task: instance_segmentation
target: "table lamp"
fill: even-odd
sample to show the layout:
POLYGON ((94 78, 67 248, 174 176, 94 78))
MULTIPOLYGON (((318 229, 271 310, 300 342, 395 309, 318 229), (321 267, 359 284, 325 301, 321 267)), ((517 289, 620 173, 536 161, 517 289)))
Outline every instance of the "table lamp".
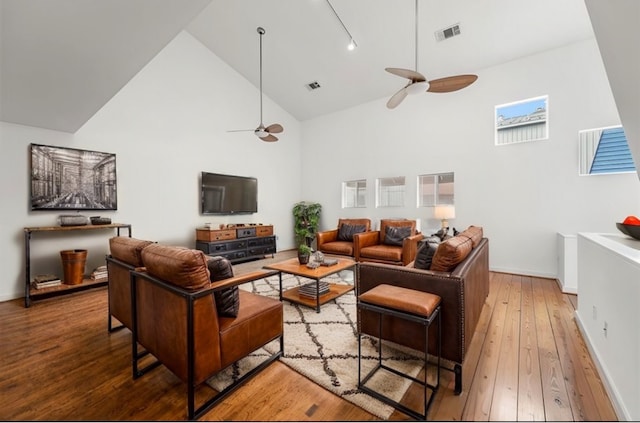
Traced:
POLYGON ((446 228, 448 227, 448 223, 447 219, 455 218, 455 207, 452 205, 436 205, 434 209, 434 217, 441 220, 442 225, 442 229, 446 228))

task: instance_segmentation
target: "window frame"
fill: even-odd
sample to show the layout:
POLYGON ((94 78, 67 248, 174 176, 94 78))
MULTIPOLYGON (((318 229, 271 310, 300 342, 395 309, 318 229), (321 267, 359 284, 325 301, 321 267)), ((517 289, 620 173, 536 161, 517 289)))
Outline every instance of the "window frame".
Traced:
POLYGON ((341 204, 342 208, 366 208, 368 199, 367 192, 367 183, 366 179, 358 179, 356 180, 342 181, 342 193, 341 204), (348 197, 350 196, 348 192, 349 188, 348 185, 351 183, 355 183, 356 186, 351 189, 353 193, 353 205, 348 205, 348 197), (363 204, 359 204, 360 194, 362 194, 363 204), (359 186, 362 184, 364 186, 359 186))
POLYGON ((417 194, 416 199, 418 208, 434 207, 438 205, 455 205, 455 172, 451 171, 452 172, 445 172, 417 175, 417 194), (445 184, 451 184, 451 192, 446 194, 441 193, 446 190, 439 186, 445 184), (426 186, 433 186, 433 192, 429 195, 424 192, 426 186), (441 180, 450 176, 452 181, 443 181, 441 180), (432 182, 424 181, 429 178, 431 178, 432 182), (432 198, 432 201, 424 201, 428 198, 432 198))
POLYGON ((393 177, 382 177, 376 178, 375 188, 376 198, 375 204, 376 208, 405 207, 406 183, 406 176, 395 176, 393 177), (393 187, 400 187, 402 188, 397 190, 389 189, 384 189, 384 193, 382 188, 391 188, 393 187), (402 200, 396 203, 391 202, 393 198, 402 200), (396 180, 402 184, 393 184, 396 180), (383 203, 382 198, 388 200, 383 203), (382 183, 386 181, 391 183, 390 184, 382 183))

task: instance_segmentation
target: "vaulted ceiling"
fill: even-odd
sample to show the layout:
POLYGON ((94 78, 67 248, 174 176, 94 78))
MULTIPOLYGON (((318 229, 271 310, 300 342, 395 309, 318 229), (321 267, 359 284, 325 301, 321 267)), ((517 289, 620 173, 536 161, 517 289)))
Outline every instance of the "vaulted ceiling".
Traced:
MULTIPOLYGON (((402 86, 403 80, 384 71, 385 67, 415 68, 415 0, 322 0, 0 0, 1 44, 0 90, 0 120, 74 133, 182 30, 187 31, 258 88, 259 82, 259 40, 256 29, 260 25, 266 30, 263 41, 263 93, 301 121, 391 95, 402 86), (349 37, 332 10, 331 5, 358 44, 354 52, 346 49, 349 37), (319 82, 320 89, 309 90, 307 83, 319 82)), ((464 73, 481 73, 482 69, 535 53, 595 37, 584 0, 538 0, 529 2, 508 0, 419 0, 418 70, 429 79, 464 73), (434 32, 454 24, 459 24, 461 35, 437 43, 434 32)))

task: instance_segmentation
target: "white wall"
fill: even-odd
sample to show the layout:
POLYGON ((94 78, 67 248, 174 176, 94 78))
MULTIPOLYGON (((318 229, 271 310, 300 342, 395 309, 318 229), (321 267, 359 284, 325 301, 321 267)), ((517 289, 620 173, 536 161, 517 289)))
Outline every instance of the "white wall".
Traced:
POLYGON ((556 232, 574 234, 580 231, 616 232, 615 222, 640 210, 640 184, 636 174, 578 177, 577 134, 579 130, 620 123, 616 108, 595 41, 587 41, 490 68, 471 72, 478 73, 478 81, 464 90, 446 94, 422 94, 408 98, 393 111, 385 108, 386 98, 303 123, 304 199, 317 201, 323 204, 322 229, 335 227, 338 217, 403 217, 424 219, 423 229, 439 227, 430 210, 415 208, 416 177, 421 174, 454 171, 456 217, 448 222, 459 229, 472 225, 482 225, 491 244, 490 266, 494 270, 553 277, 557 275, 556 232), (497 147, 494 143, 494 106, 541 95, 549 95, 549 140, 497 147), (374 209, 375 178, 403 175, 408 179, 405 208, 374 209), (340 185, 343 180, 367 179, 369 197, 367 209, 340 209, 340 185))
MULTIPOLYGON (((100 215, 109 217, 115 222, 132 223, 134 237, 193 247, 195 242, 195 228, 205 223, 253 222, 273 224, 278 239, 277 250, 294 248, 291 211, 293 204, 301 199, 300 168, 300 123, 268 99, 264 98, 264 124, 279 122, 286 128, 278 143, 264 143, 250 132, 226 133, 233 129, 254 129, 259 123, 259 91, 186 32, 182 32, 92 118, 75 135, 0 122, 0 139, 2 150, 0 161, 1 222, 0 231, 0 268, 4 269, 0 283, 0 300, 21 297, 24 291, 24 254, 23 227, 57 225, 56 219, 62 212, 29 212, 29 143, 36 143, 116 153, 118 185, 118 212, 84 212, 86 216, 100 215), (199 214, 199 191, 198 178, 201 171, 206 171, 258 177, 259 190, 259 212, 253 215, 233 216, 203 216, 199 214)), ((32 273, 62 273, 58 250, 72 248, 87 248, 89 252, 87 272, 103 262, 110 233, 99 234, 34 234, 32 244, 32 273)))
MULTIPOLYGON (((226 133, 230 129, 253 129, 259 122, 259 91, 184 31, 169 45, 75 135, 0 122, 0 189, 2 212, 0 264, 5 276, 0 281, 0 301, 21 296, 24 288, 23 226, 54 225, 59 212, 29 212, 29 142, 117 153, 119 211, 98 213, 115 221, 133 224, 133 236, 192 247, 195 237, 194 228, 205 222, 257 222, 274 224, 280 250, 293 248, 291 208, 299 200, 319 201, 323 207, 321 228, 335 227, 338 217, 402 217, 423 219, 423 230, 439 226, 428 210, 415 208, 416 177, 420 174, 454 171, 456 179, 456 218, 449 221, 455 228, 482 225, 491 243, 490 266, 495 270, 555 277, 557 273, 556 233, 615 232, 615 222, 640 209, 640 182, 635 174, 583 177, 577 176, 577 131, 620 123, 595 41, 584 42, 484 70, 468 70, 479 74, 479 80, 465 90, 447 94, 426 94, 409 98, 395 110, 385 109, 386 98, 300 124, 265 97, 265 123, 280 122, 286 129, 279 142, 271 144, 260 142, 250 133, 226 133), (198 213, 198 174, 202 170, 251 176, 259 178, 259 213, 255 215, 211 218, 198 213), (493 146, 493 123, 494 105, 549 94, 550 140, 500 147, 493 146), (406 175, 408 188, 405 208, 374 209, 373 187, 376 177, 406 175), (362 177, 369 182, 369 208, 343 211, 340 207, 340 182, 362 177)), ((33 243, 33 273, 61 272, 58 250, 90 246, 89 268, 100 263, 107 251, 104 234, 67 238, 54 235, 33 243)))

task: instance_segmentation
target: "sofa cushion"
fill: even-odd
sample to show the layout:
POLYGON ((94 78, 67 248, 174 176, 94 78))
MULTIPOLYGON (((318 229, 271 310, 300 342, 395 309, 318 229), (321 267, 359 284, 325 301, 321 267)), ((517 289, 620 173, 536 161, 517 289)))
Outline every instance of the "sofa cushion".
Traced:
POLYGON ((329 242, 322 245, 322 252, 332 254, 345 255, 354 256, 354 249, 353 242, 341 241, 332 241, 334 242, 329 242))
POLYGON ((468 228, 458 235, 466 237, 472 240, 473 248, 477 247, 477 246, 483 237, 483 228, 478 226, 473 226, 473 225, 468 228))
POLYGON ((385 234, 383 243, 387 245, 402 246, 404 238, 411 236, 412 228, 409 226, 387 226, 385 229, 385 234))
POLYGON ((431 264, 435 253, 438 247, 441 242, 440 238, 436 236, 431 236, 421 241, 417 251, 414 266, 416 268, 427 270, 430 270, 431 264))
POLYGON ((338 241, 347 241, 352 242, 354 234, 366 231, 366 225, 362 224, 363 225, 342 223, 338 230, 338 241))
MULTIPOLYGON (((237 317, 240 304, 239 293, 239 288, 236 286, 214 292, 214 299, 218 315, 228 317, 237 317)), ((233 269, 229 260, 221 256, 209 257, 207 264, 210 274, 210 281, 215 282, 233 277, 233 269)))
POLYGON ((210 284, 210 280, 206 257, 202 251, 190 249, 183 247, 168 246, 157 244, 152 244, 142 249, 142 261, 149 274, 163 280, 174 284, 188 290, 196 290, 204 287, 210 284))
POLYGON ((151 241, 139 240, 139 239, 122 236, 109 238, 110 253, 112 257, 128 264, 134 267, 138 267, 142 266, 142 262, 141 251, 147 246, 154 243, 151 241))
POLYGON ((430 270, 437 271, 450 272, 462 261, 466 258, 473 248, 472 240, 466 236, 458 236, 452 237, 440 243, 433 257, 430 270))

